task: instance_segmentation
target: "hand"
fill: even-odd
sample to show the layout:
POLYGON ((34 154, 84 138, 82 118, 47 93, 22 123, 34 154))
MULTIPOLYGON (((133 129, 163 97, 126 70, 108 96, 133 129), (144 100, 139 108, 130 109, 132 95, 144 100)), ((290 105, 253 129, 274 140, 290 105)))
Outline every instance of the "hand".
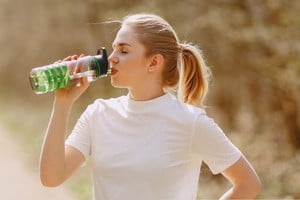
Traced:
MULTIPOLYGON (((67 103, 74 103, 84 92, 89 86, 89 83, 86 77, 82 77, 84 78, 80 78, 72 80, 71 79, 70 85, 68 88, 60 89, 56 91, 55 92, 55 97, 57 101, 63 101, 67 103)), ((63 61, 69 61, 76 60, 81 57, 85 57, 84 56, 82 53, 79 57, 77 55, 69 56, 63 59, 63 61)), ((81 66, 76 66, 75 68, 71 68, 70 70, 70 74, 73 74, 77 72, 80 72, 81 68, 81 66)))

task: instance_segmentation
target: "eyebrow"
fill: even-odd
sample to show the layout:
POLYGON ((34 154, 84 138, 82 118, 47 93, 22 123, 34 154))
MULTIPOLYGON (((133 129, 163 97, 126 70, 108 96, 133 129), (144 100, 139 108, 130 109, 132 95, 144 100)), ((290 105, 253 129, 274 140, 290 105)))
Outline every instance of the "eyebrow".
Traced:
POLYGON ((112 44, 112 46, 113 48, 117 46, 119 47, 126 46, 130 46, 131 48, 131 45, 127 43, 118 43, 116 44, 112 44))

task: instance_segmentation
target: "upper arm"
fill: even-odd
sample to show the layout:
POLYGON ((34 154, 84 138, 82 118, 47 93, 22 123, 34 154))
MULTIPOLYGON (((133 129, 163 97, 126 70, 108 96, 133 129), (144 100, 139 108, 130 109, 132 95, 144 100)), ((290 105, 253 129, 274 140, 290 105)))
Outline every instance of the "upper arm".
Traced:
POLYGON ((72 173, 84 163, 89 155, 90 155, 91 147, 91 135, 89 123, 91 119, 90 118, 91 106, 89 106, 81 116, 78 120, 74 128, 71 133, 67 138, 65 141, 65 174, 64 172, 65 179, 72 175, 72 173))
POLYGON ((74 171, 80 167, 85 161, 86 160, 84 156, 80 151, 73 147, 68 145, 66 145, 65 148, 65 179, 66 179, 72 175, 74 171))
POLYGON ((219 126, 213 119, 208 117, 204 114, 198 116, 192 142, 192 150, 195 156, 198 156, 198 158, 205 162, 213 173, 214 174, 219 174, 234 163, 241 157, 241 153, 239 149, 230 141, 223 131, 219 126))

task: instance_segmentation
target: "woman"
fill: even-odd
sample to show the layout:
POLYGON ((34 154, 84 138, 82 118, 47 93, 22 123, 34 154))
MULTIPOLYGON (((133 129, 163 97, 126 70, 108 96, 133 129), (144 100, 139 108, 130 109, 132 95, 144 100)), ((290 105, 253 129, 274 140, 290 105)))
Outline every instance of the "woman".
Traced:
MULTIPOLYGON (((68 139, 64 141, 71 108, 76 99, 88 88, 89 84, 86 79, 77 79, 73 86, 56 92, 52 113, 42 150, 40 167, 41 181, 46 186, 56 186, 62 183, 71 176, 73 172, 90 157, 93 165, 93 199, 110 199, 189 200, 196 199, 199 174, 202 161, 206 163, 214 174, 221 173, 232 183, 233 187, 223 195, 221 199, 240 198, 254 198, 260 190, 260 182, 253 168, 239 150, 232 144, 214 121, 207 116, 203 108, 203 103, 208 87, 209 71, 198 48, 189 44, 180 44, 175 32, 167 22, 158 16, 149 14, 137 14, 125 17, 113 43, 113 51, 109 58, 112 73, 111 82, 114 87, 128 88, 128 95, 105 100, 100 98, 87 108, 78 121, 68 139), (178 86, 178 99, 166 91, 178 86)), ((66 59, 77 59, 77 55, 66 59)))

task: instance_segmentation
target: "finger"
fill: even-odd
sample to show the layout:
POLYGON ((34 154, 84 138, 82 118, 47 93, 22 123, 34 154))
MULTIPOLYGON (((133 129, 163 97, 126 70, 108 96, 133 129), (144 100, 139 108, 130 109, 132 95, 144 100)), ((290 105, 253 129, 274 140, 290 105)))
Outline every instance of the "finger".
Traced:
MULTIPOLYGON (((79 68, 77 67, 78 63, 76 63, 74 67, 72 65, 72 75, 73 73, 77 73, 80 71, 76 68, 79 68)), ((78 55, 72 55, 71 60, 75 61, 74 60, 76 61, 78 59, 78 55)))
POLYGON ((70 88, 79 87, 81 85, 81 81, 80 78, 75 79, 71 80, 69 87, 70 88))
POLYGON ((70 90, 72 90, 76 88, 76 90, 80 91, 80 90, 84 91, 85 90, 89 87, 90 83, 90 81, 89 83, 87 77, 83 77, 85 78, 80 78, 72 80, 72 81, 68 88, 70 90))
POLYGON ((83 79, 81 80, 84 86, 85 85, 89 85, 91 83, 89 82, 87 77, 83 77, 85 78, 81 78, 83 79))
POLYGON ((72 55, 71 58, 71 60, 77 60, 78 59, 78 55, 72 55))
MULTIPOLYGON (((81 71, 83 67, 81 62, 77 62, 75 69, 76 74, 77 73, 81 72, 81 71)), ((77 58, 81 58, 85 56, 84 54, 79 54, 81 55, 77 58)))
POLYGON ((91 82, 89 82, 87 77, 83 77, 85 78, 81 78, 80 85, 81 90, 84 91, 89 87, 90 83, 91 82))
POLYGON ((73 56, 69 56, 65 58, 64 57, 63 61, 70 61, 72 57, 73 56))
MULTIPOLYGON (((70 74, 74 74, 76 71, 77 73, 76 68, 76 62, 75 63, 69 64, 69 68, 70 74)), ((78 55, 73 55, 68 57, 70 57, 70 60, 68 61, 75 61, 78 59, 78 55)))

